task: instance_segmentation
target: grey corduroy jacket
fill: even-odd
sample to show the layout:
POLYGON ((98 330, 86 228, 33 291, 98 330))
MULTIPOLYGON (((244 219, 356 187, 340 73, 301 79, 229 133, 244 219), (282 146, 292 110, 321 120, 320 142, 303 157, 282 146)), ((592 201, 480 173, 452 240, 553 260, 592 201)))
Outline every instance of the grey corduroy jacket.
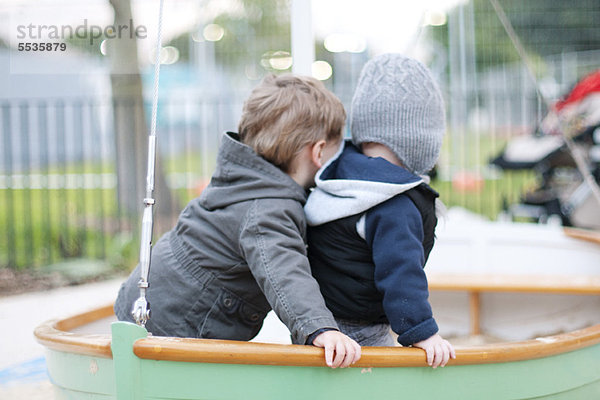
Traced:
MULTIPOLYGON (((306 252, 306 228, 303 206, 306 200, 306 191, 278 168, 260 157, 249 147, 240 142, 236 134, 227 132, 223 137, 217 161, 217 167, 210 184, 199 197, 191 201, 182 212, 175 228, 163 236, 153 247, 147 298, 151 306, 152 315, 146 326, 153 334, 170 336, 246 340, 253 338, 261 328, 264 317, 272 308, 291 331, 293 343, 305 344, 309 335, 322 328, 337 328, 334 318, 326 307, 317 283, 311 274, 306 252)), ((120 320, 132 321, 131 308, 138 295, 139 265, 122 286, 115 304, 115 312, 120 320)))

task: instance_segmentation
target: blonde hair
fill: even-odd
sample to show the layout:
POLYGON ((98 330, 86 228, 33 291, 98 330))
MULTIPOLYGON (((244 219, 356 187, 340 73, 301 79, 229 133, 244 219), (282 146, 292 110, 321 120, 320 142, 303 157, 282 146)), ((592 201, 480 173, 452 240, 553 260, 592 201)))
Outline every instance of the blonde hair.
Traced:
POLYGON ((333 141, 341 141, 346 115, 341 101, 318 80, 308 77, 286 74, 281 76, 270 75, 264 78, 260 85, 254 89, 244 104, 241 118, 238 127, 241 141, 253 148, 255 152, 284 171, 288 173, 291 162, 304 146, 313 144, 320 140, 333 141))

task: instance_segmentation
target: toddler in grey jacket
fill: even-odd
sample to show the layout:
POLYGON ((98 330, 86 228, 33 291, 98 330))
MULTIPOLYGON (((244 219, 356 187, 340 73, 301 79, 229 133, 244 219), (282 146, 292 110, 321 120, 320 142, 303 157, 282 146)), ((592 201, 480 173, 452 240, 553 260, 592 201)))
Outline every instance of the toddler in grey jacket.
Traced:
MULTIPOLYGON (((346 367, 360 359, 360 346, 353 340, 339 332, 335 319, 325 305, 317 283, 311 274, 306 252, 306 226, 303 208, 309 187, 314 186, 314 174, 336 151, 341 141, 345 114, 342 103, 318 81, 312 78, 284 75, 266 77, 245 102, 237 133, 223 134, 215 172, 208 187, 182 211, 175 227, 161 238, 153 248, 147 297, 152 307, 152 317, 147 323, 148 330, 157 335, 240 340, 249 340, 257 334, 268 311, 273 309, 290 331, 295 344, 312 344, 324 348, 327 365, 346 367)), ((138 295, 139 265, 122 286, 115 304, 115 312, 120 320, 132 321, 131 308, 138 295)))

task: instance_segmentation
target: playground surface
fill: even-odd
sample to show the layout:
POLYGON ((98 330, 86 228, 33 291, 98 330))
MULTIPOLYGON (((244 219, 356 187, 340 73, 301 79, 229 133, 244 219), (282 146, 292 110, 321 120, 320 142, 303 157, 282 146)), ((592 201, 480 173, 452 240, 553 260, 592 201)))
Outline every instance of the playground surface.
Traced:
MULTIPOLYGON (((43 346, 37 343, 33 334, 35 327, 46 320, 62 318, 112 303, 115 299, 119 288, 125 277, 120 277, 104 281, 75 286, 71 286, 4 297, 0 297, 0 324, 4 329, 0 330, 0 399, 23 400, 44 400, 53 398, 53 387, 47 375, 43 346)), ((263 329, 254 340, 259 341, 279 343, 290 343, 289 331, 272 312, 266 318, 263 329)))
POLYGON ((71 286, 4 297, 0 297, 0 324, 3 328, 0 332, 0 399, 23 400, 52 399, 53 388, 47 376, 44 355, 44 348, 36 342, 33 333, 34 328, 42 322, 50 319, 61 318, 113 302, 116 297, 120 284, 124 278, 120 277, 105 281, 77 286, 71 286))

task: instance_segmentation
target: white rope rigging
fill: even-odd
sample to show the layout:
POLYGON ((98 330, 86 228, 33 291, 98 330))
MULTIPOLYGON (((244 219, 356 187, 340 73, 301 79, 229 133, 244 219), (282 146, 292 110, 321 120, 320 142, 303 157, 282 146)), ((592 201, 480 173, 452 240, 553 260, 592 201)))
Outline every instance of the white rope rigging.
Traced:
POLYGON ((146 290, 148 287, 148 277, 150 265, 153 222, 153 206, 155 202, 153 197, 155 169, 156 149, 156 133, 159 83, 162 43, 162 25, 164 0, 160 0, 154 75, 153 98, 152 107, 151 126, 148 144, 148 157, 146 187, 146 195, 143 201, 145 206, 142 221, 140 249, 140 279, 138 285, 140 292, 140 296, 133 305, 132 316, 138 325, 144 326, 150 317, 150 306, 146 299, 146 290))
MULTIPOLYGON (((158 101, 159 83, 161 59, 162 41, 162 30, 163 10, 164 0, 160 0, 158 26, 155 60, 154 77, 153 96, 151 120, 151 125, 150 136, 155 137, 156 135, 158 101)), ((152 180, 154 177, 154 168, 152 171, 148 170, 148 176, 152 175, 152 180)), ((153 180, 149 188, 153 190, 154 189, 153 180)))

